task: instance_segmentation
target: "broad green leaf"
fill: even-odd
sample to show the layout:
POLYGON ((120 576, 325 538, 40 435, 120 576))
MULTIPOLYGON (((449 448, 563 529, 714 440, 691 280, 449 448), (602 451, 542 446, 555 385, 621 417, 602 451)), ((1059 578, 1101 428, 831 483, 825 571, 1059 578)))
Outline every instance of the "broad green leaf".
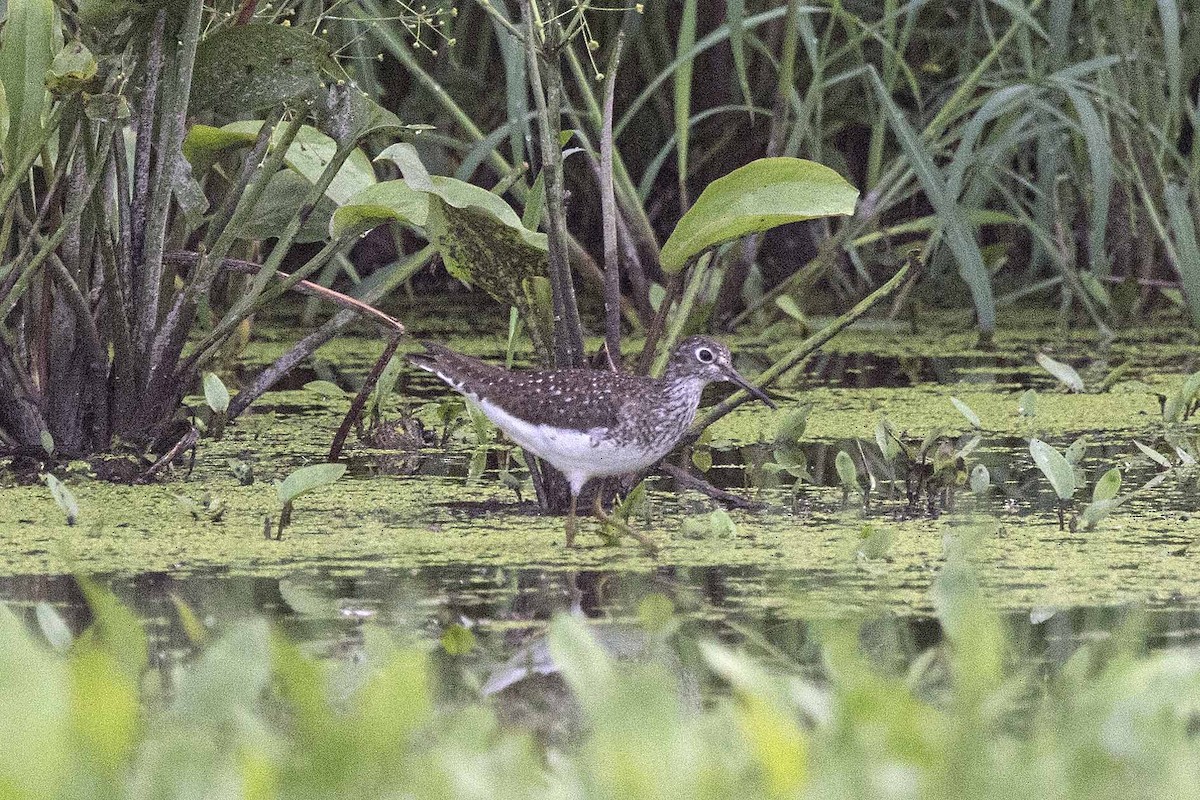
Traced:
POLYGON ((682 217, 661 251, 661 264, 667 272, 678 272, 693 258, 708 249, 725 242, 792 222, 837 215, 851 215, 854 210, 859 191, 832 169, 810 161, 781 157, 759 159, 724 176, 709 184, 689 211, 682 217))
POLYGON ((264 22, 254 22, 249 24, 222 27, 202 41, 197 50, 191 95, 188 111, 192 114, 208 110, 234 117, 268 109, 290 100, 304 96, 314 96, 324 86, 324 73, 336 67, 330 56, 328 42, 301 29, 264 22))
POLYGON ((341 145, 348 146, 372 134, 400 135, 407 128, 395 114, 381 106, 352 81, 337 81, 327 86, 320 96, 321 100, 314 104, 314 115, 319 123, 319 127, 341 145))
POLYGON ((419 191, 433 191, 434 187, 430 176, 413 145, 406 142, 402 142, 391 145, 385 149, 376 157, 375 161, 389 160, 401 171, 404 181, 412 188, 419 191))
POLYGON ((1076 488, 1074 469, 1062 454, 1052 446, 1034 437, 1030 442, 1030 452, 1034 462, 1047 478, 1059 499, 1068 501, 1072 497, 1076 488))
POLYGON ((228 389, 220 378, 214 373, 208 372, 203 375, 203 386, 206 403, 213 412, 220 413, 227 413, 231 399, 228 389))
MULTIPOLYGON (((468 284, 481 288, 499 302, 516 307, 525 323, 528 334, 540 355, 549 355, 553 331, 545 326, 543 317, 526 287, 547 276, 549 269, 546 235, 526 230, 511 209, 497 196, 478 190, 500 204, 508 214, 501 214, 481 203, 456 203, 463 199, 455 193, 430 195, 427 235, 438 250, 449 273, 468 284)), ((434 180, 435 186, 452 178, 434 180)), ((461 183, 459 190, 470 185, 461 183)))
MULTIPOLYGON (((280 237, 303 211, 312 185, 310 181, 296 172, 286 168, 272 175, 252 211, 236 233, 242 240, 263 241, 280 237)), ((327 192, 307 213, 295 238, 295 242, 301 244, 322 242, 327 239, 330 222, 337 207, 327 192)))
POLYGON ((79 509, 75 497, 65 484, 52 474, 46 473, 43 478, 56 504, 66 517, 66 521, 69 526, 75 525, 79 518, 79 509))
POLYGON ((1140 451, 1154 462, 1163 467, 1168 469, 1172 468, 1172 464, 1170 460, 1157 451, 1135 440, 1134 444, 1140 451))
POLYGON ((835 468, 843 487, 850 491, 861 492, 861 488, 858 482, 858 477, 857 468, 852 457, 846 451, 840 450, 835 459, 835 468))
POLYGON ((1064 452, 1064 456, 1068 462, 1074 467, 1078 466, 1085 454, 1089 441, 1086 434, 1077 438, 1064 452))
POLYGON ((343 476, 346 470, 346 465, 339 463, 325 463, 311 465, 297 469, 276 485, 278 501, 282 504, 289 503, 301 495, 334 482, 343 476))
MULTIPOLYGON (((229 149, 253 146, 263 124, 263 120, 250 120, 231 123, 219 128, 196 124, 189 129, 183 145, 183 153, 198 175, 207 171, 214 161, 229 149)), ((338 144, 330 137, 312 126, 303 125, 288 149, 284 163, 311 183, 315 183, 337 151, 338 144)), ((341 167, 326 191, 326 196, 339 206, 348 202, 353 195, 376 183, 374 169, 368 156, 356 148, 341 167)), ((284 131, 284 125, 277 125, 272 132, 272 142, 278 142, 284 131)))
POLYGON ((57 95, 72 94, 88 88, 97 75, 98 65, 95 56, 81 41, 74 41, 67 44, 54 56, 45 78, 46 89, 57 95))
POLYGON ((385 223, 394 221, 424 229, 428 220, 429 194, 414 189, 404 180, 391 180, 368 186, 351 196, 346 203, 336 210, 330 220, 330 236, 335 239, 363 233, 385 223))
POLYGON ((1093 502, 1115 499, 1119 492, 1122 484, 1122 476, 1118 468, 1112 468, 1103 474, 1096 483, 1093 490, 1093 502))
POLYGON ((1037 353, 1036 358, 1037 362, 1048 372, 1052 375, 1071 392, 1077 393, 1085 391, 1084 382, 1076 370, 1068 364, 1053 359, 1043 353, 1037 353))
POLYGON ((977 429, 982 427, 980 418, 965 402, 956 397, 951 396, 950 401, 954 406, 971 425, 977 429))
POLYGON ((990 489, 990 473, 986 466, 982 464, 976 464, 971 471, 969 479, 969 485, 972 492, 977 495, 983 495, 990 489))
POLYGON ((44 81, 54 56, 55 7, 53 0, 8 0, 6 20, 0 34, 0 80, 4 86, 10 122, 9 131, 4 143, 3 160, 5 167, 9 167, 42 136, 42 117, 47 98, 44 81))

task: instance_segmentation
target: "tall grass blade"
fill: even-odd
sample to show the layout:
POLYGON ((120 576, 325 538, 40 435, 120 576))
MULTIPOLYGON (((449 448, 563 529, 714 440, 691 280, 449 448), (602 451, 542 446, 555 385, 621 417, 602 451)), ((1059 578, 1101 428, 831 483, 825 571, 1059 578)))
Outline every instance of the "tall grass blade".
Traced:
POLYGON ((960 274, 968 286, 975 305, 980 333, 989 337, 994 331, 996 322, 995 313, 995 301, 989 274, 984 263, 982 253, 956 197, 951 195, 941 172, 934 163, 932 155, 894 101, 875 71, 871 69, 870 76, 880 103, 887 115, 892 128, 926 195, 941 219, 943 234, 958 264, 960 274))
POLYGON ((726 18, 729 29, 730 44, 737 79, 744 101, 748 105, 753 105, 753 95, 749 82, 745 50, 745 32, 743 28, 745 16, 745 0, 726 0, 726 18))
POLYGON ((1187 188, 1173 183, 1168 183, 1165 188, 1165 197, 1169 223, 1176 247, 1176 268, 1179 274, 1192 316, 1194 324, 1200 326, 1200 244, 1197 240, 1194 214, 1189 207, 1189 192, 1187 188))
MULTIPOLYGON (((690 204, 687 189, 687 170, 690 129, 690 104, 694 57, 687 55, 676 71, 674 79, 674 118, 677 147, 677 163, 680 210, 682 215, 690 204)), ((697 15, 697 0, 685 0, 678 38, 677 54, 690 54, 695 46, 697 15)))

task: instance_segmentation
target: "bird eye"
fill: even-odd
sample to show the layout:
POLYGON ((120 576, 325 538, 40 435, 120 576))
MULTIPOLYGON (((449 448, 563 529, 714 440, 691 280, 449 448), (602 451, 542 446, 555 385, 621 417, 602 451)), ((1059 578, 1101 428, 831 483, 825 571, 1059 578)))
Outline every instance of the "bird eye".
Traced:
POLYGON ((715 360, 715 356, 711 350, 707 348, 701 348, 696 351, 696 356, 699 361, 706 364, 711 363, 715 360))

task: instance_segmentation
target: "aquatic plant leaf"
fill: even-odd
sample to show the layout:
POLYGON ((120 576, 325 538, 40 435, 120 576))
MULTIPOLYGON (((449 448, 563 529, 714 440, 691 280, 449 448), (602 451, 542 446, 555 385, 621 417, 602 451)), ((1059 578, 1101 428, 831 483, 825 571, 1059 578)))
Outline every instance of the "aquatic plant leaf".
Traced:
POLYGON ((776 446, 796 444, 804 436, 807 426, 809 416, 814 406, 814 403, 804 403, 789 411, 780 424, 776 437, 776 446))
POLYGON ((982 435, 976 434, 969 439, 954 455, 957 459, 965 459, 973 453, 982 443, 982 435))
POLYGON ((444 651, 451 656, 459 656, 468 654, 475 648, 476 638, 472 631, 460 624, 454 623, 447 627, 440 637, 440 643, 444 651))
POLYGON ((735 524, 728 512, 722 508, 717 508, 712 511, 709 516, 709 525, 710 531, 714 536, 730 538, 735 537, 737 533, 737 529, 735 524))
POLYGON ((263 22, 253 22, 248 24, 222 27, 202 41, 197 49, 191 95, 188 108, 189 115, 209 110, 230 117, 271 108, 291 100, 319 92, 324 87, 324 73, 336 66, 331 58, 327 42, 298 28, 263 22))
POLYGON ((1059 451, 1050 445, 1034 437, 1030 442, 1030 452, 1034 462, 1046 477, 1060 500, 1070 500, 1076 488, 1075 475, 1073 467, 1059 451))
POLYGON ((330 220, 329 234, 334 239, 364 233, 380 225, 394 221, 424 229, 428 219, 429 197, 426 193, 413 189, 405 180, 393 180, 378 183, 364 188, 350 197, 346 203, 335 211, 330 220))
POLYGON ((52 456, 56 447, 53 435, 47 430, 43 429, 39 434, 39 438, 41 446, 48 456, 52 456))
POLYGON ((74 637, 58 610, 45 601, 35 604, 35 614, 39 628, 51 647, 59 653, 64 653, 68 651, 73 643, 74 637))
POLYGON ((871 525, 864 525, 859 534, 860 539, 856 553, 859 557, 867 559, 882 559, 886 557, 892 546, 893 538, 891 529, 885 526, 877 528, 871 525))
MULTIPOLYGON (((221 155, 235 148, 253 146, 258 136, 264 120, 249 120, 230 123, 219 128, 200 124, 191 126, 184 140, 183 153, 197 176, 203 175, 221 155)), ((303 125, 285 154, 285 163, 310 183, 315 183, 337 151, 339 145, 330 137, 313 126, 303 125)), ((377 183, 372 162, 362 150, 356 149, 351 153, 332 180, 324 195, 339 206, 348 203, 353 195, 377 183)), ((285 125, 279 124, 271 133, 273 146, 283 136, 285 125)))
POLYGON ((194 646, 201 646, 209 640, 209 632, 207 627, 192 608, 181 598, 175 594, 171 594, 170 599, 175 609, 182 628, 190 643, 194 646))
POLYGON ((1018 402, 1018 412, 1021 417, 1031 418, 1037 415, 1037 392, 1033 389, 1029 389, 1022 393, 1018 402))
POLYGON ((303 388, 307 391, 311 391, 330 399, 343 399, 348 395, 346 391, 336 384, 327 380, 316 380, 305 383, 303 388))
POLYGON ((80 41, 74 41, 66 44, 54 57, 45 77, 46 89, 57 95, 72 94, 88 88, 97 75, 98 64, 92 52, 80 41))
POLYGON ((229 391, 221 379, 214 373, 208 372, 203 375, 203 387, 206 403, 212 411, 221 414, 227 413, 231 399, 229 391))
POLYGON ((426 231, 451 275, 485 291, 499 302, 516 307, 525 323, 530 338, 539 354, 549 354, 553 331, 545 329, 539 309, 531 304, 529 295, 523 288, 529 280, 546 277, 550 269, 546 235, 525 229, 511 208, 499 197, 476 187, 471 187, 472 192, 462 191, 470 184, 462 184, 454 191, 431 194, 426 231), (483 197, 492 198, 485 203, 475 202, 483 197), (507 213, 497 213, 501 207, 507 213))
POLYGON ((956 397, 951 396, 949 399, 954 406, 971 425, 977 429, 982 427, 980 418, 965 402, 956 397))
POLYGON ((982 495, 987 493, 990 488, 990 473, 987 467, 982 464, 977 464, 971 469, 969 480, 969 485, 972 492, 977 495, 982 495))
POLYGON ((1087 505, 1080 514, 1080 523, 1085 530, 1092 530, 1106 517, 1123 504, 1126 498, 1106 498, 1108 499, 1095 500, 1087 505))
POLYGON ((1035 357, 1039 365, 1041 366, 1061 383, 1071 392, 1082 393, 1085 389, 1083 380, 1076 370, 1068 364, 1056 360, 1043 353, 1037 353, 1035 357))
POLYGON ((346 470, 346 465, 339 463, 326 463, 306 466, 297 469, 276 485, 278 499, 281 504, 289 503, 302 494, 332 483, 342 477, 346 470))
POLYGON ((77 502, 73 494, 64 483, 50 473, 46 473, 43 478, 56 504, 66 517, 66 521, 69 526, 75 525, 79 518, 79 510, 77 502))
POLYGON ((382 107, 354 82, 338 80, 326 86, 320 94, 320 100, 313 104, 313 114, 322 130, 343 146, 349 146, 366 137, 375 134, 399 135, 407 128, 394 113, 382 107))
POLYGON ((412 188, 419 191, 433 191, 434 187, 431 178, 414 146, 406 141, 390 145, 386 148, 376 157, 375 161, 391 161, 401 172, 404 181, 412 188))
POLYGON ((786 314, 794 320, 803 324, 807 322, 807 318, 794 299, 789 295, 781 295, 775 299, 775 305, 786 314))
POLYGON ((1064 456, 1068 462, 1073 467, 1077 467, 1085 456, 1089 440, 1086 434, 1075 439, 1068 448, 1064 452, 1064 456))
POLYGON ((789 223, 822 217, 853 214, 859 191, 833 170, 820 164, 800 159, 780 157, 759 159, 716 180, 707 186, 695 203, 681 219, 662 248, 660 258, 663 269, 669 272, 678 272, 692 259, 708 249, 728 241, 789 223))
POLYGON ((1122 476, 1119 468, 1112 468, 1103 474, 1096 483, 1093 490, 1093 502, 1114 499, 1118 494, 1122 484, 1122 476))
POLYGON ((861 488, 858 482, 858 477, 857 468, 852 457, 846 451, 840 450, 835 459, 835 468, 843 487, 850 491, 861 493, 861 488))
POLYGON ((1159 452, 1135 440, 1134 445, 1145 455, 1157 464, 1165 468, 1169 469, 1173 466, 1170 460, 1159 452))
POLYGON ((1179 391, 1170 397, 1164 405, 1163 411, 1164 421, 1169 422, 1179 422, 1183 420, 1200 390, 1200 372, 1195 372, 1186 378, 1179 391))
POLYGON ((875 440, 885 460, 889 462, 893 461, 900 452, 900 444, 897 439, 895 430, 891 422, 884 416, 880 416, 875 429, 875 440))
POLYGON ((267 184, 252 211, 237 230, 237 235, 244 240, 262 241, 280 237, 299 216, 305 215, 294 240, 299 245, 326 241, 331 218, 337 207, 328 194, 322 196, 313 208, 305 208, 312 183, 303 176, 291 170, 281 170, 269 178, 267 184))

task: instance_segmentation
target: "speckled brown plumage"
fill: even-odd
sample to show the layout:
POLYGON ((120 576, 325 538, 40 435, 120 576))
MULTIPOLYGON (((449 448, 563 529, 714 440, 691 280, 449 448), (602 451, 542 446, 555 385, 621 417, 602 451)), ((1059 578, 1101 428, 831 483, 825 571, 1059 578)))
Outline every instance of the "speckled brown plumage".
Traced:
POLYGON ((633 472, 651 465, 670 452, 694 420, 704 386, 713 381, 732 380, 769 401, 734 371, 727 347, 707 337, 690 337, 675 347, 662 378, 584 369, 510 371, 458 353, 436 343, 424 342, 427 352, 408 356, 416 366, 434 373, 477 405, 517 443, 552 463, 569 478, 575 494, 590 477, 633 472))

